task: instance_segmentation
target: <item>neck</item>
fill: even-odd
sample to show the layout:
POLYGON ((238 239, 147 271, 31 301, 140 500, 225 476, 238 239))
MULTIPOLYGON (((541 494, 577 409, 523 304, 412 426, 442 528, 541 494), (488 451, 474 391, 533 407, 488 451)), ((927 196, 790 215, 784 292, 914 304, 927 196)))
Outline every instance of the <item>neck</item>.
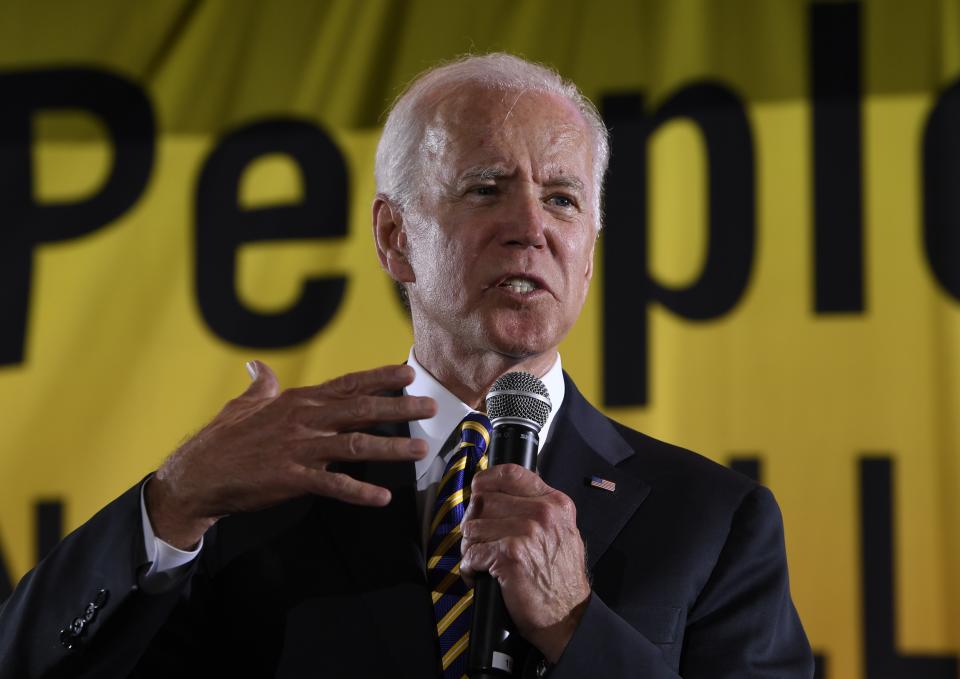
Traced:
POLYGON ((436 350, 427 343, 414 339, 414 354, 418 362, 439 382, 465 404, 478 411, 485 411, 485 397, 493 383, 503 374, 513 371, 526 371, 540 378, 547 373, 556 360, 557 351, 555 347, 541 353, 519 357, 492 352, 460 353, 436 350))

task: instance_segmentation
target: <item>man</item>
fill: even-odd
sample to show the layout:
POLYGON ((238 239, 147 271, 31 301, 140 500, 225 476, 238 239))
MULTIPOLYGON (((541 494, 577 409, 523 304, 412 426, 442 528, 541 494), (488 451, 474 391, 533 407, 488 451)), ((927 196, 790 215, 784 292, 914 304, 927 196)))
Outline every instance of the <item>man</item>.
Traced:
MULTIPOLYGON (((488 571, 499 580, 509 613, 529 648, 517 673, 570 677, 811 677, 810 649, 790 598, 779 512, 769 491, 707 460, 621 427, 588 405, 561 370, 557 347, 580 313, 592 275, 607 150, 606 130, 591 104, 553 72, 508 55, 495 54, 461 60, 425 73, 399 99, 388 118, 377 154, 373 231, 380 263, 408 296, 415 338, 408 363, 341 377, 326 384, 283 391, 265 363, 250 363, 252 384, 142 485, 133 488, 69 537, 22 582, 2 612, 0 676, 220 676, 447 677, 461 674, 468 637, 443 640, 453 612, 437 610, 425 577, 436 562, 430 547, 440 499, 455 452, 450 433, 482 400, 495 379, 508 371, 525 370, 543 378, 555 407, 542 432, 538 475, 510 464, 474 474, 462 533, 460 575, 488 571)), ((454 614, 470 609, 469 591, 457 601, 454 614)))

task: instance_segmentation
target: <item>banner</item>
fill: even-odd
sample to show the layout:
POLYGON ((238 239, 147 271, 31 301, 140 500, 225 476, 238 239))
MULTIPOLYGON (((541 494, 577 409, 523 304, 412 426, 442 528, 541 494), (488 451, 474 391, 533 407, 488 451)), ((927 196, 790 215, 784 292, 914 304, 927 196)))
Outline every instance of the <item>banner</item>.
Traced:
POLYGON ((783 510, 793 596, 816 654, 821 678, 956 678, 960 651, 960 191, 960 2, 850 2, 659 0, 631 4, 548 1, 466 3, 327 1, 130 3, 102 0, 89 3, 7 2, 0 14, 0 600, 52 544, 150 471, 248 384, 243 362, 256 357, 272 365, 285 387, 317 383, 340 374, 404 360, 413 339, 405 311, 375 256, 370 227, 374 151, 387 105, 420 70, 465 52, 504 50, 553 65, 596 102, 612 132, 612 158, 593 288, 581 318, 561 347, 564 366, 590 401, 623 423, 733 466, 772 488, 783 510))

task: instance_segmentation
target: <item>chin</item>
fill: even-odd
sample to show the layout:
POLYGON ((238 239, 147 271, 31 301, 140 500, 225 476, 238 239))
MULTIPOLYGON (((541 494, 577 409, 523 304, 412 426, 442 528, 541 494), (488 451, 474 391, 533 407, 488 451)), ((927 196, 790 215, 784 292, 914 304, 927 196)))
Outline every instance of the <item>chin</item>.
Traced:
POLYGON ((551 324, 540 319, 539 323, 532 319, 514 319, 511 323, 494 322, 486 325, 488 345, 498 353, 518 359, 522 359, 549 351, 554 350, 562 338, 551 324))

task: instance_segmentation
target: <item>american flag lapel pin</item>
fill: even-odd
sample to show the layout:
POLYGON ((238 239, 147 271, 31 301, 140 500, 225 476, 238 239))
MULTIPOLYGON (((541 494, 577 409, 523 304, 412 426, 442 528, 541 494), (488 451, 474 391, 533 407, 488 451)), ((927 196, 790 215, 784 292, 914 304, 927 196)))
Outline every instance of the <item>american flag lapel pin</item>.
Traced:
POLYGON ((590 486, 610 492, 615 492, 616 488, 616 483, 612 481, 598 477, 595 474, 588 479, 590 486))

